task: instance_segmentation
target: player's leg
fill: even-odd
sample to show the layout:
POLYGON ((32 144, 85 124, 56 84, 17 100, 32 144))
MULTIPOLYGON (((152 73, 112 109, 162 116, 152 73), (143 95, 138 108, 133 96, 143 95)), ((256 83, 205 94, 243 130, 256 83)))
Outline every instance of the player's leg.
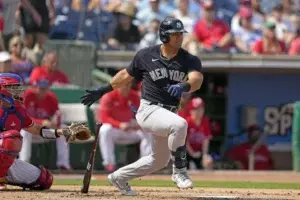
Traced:
POLYGON ((168 164, 170 157, 170 152, 168 146, 168 138, 159 136, 153 135, 152 139, 151 146, 152 151, 150 155, 141 158, 135 162, 119 169, 113 173, 109 175, 108 179, 109 179, 110 183, 117 187, 123 195, 135 195, 135 192, 130 189, 132 188, 128 185, 128 181, 132 179, 146 175, 163 168, 168 164))
POLYGON ((140 140, 140 157, 142 157, 150 155, 152 152, 152 134, 150 133, 139 130, 136 134, 139 136, 140 140))
POLYGON ((19 186, 25 188, 39 190, 45 190, 50 188, 53 182, 53 176, 50 171, 45 168, 41 167, 37 167, 26 162, 16 159, 12 165, 10 167, 5 178, 7 182, 7 184, 19 186))
POLYGON ((22 135, 23 139, 22 144, 22 148, 19 154, 19 159, 26 162, 30 162, 31 157, 32 145, 32 135, 26 131, 25 130, 21 130, 20 134, 22 135))
POLYGON ((139 124, 145 131, 150 132, 154 134, 159 136, 168 137, 168 146, 171 153, 171 157, 173 164, 173 171, 172 180, 177 183, 178 188, 189 188, 193 187, 192 182, 187 174, 186 163, 187 165, 186 156, 186 149, 185 144, 187 132, 187 124, 186 120, 181 117, 177 114, 155 105, 149 105, 150 103, 142 100, 141 104, 136 116, 137 120, 139 124))
POLYGON ((56 163, 58 168, 59 168, 63 170, 71 170, 69 155, 69 145, 66 141, 65 137, 63 135, 56 139, 57 157, 57 161, 56 163))

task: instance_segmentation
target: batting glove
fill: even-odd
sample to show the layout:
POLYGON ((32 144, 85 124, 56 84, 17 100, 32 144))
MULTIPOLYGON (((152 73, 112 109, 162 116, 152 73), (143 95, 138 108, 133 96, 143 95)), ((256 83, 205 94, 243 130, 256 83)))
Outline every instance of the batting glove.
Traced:
POLYGON ((175 84, 170 86, 168 89, 168 93, 172 96, 178 98, 180 98, 183 92, 188 92, 190 89, 190 85, 187 83, 178 83, 180 84, 175 84))
POLYGON ((113 90, 111 84, 106 84, 96 89, 92 90, 86 90, 86 94, 80 97, 81 101, 81 103, 89 107, 95 102, 99 99, 106 93, 113 90))

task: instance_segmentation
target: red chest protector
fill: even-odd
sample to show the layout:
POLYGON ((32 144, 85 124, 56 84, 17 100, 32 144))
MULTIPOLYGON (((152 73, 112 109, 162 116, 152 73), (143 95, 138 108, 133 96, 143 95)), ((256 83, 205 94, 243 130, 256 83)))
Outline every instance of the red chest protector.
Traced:
POLYGON ((5 155, 16 157, 20 151, 22 146, 22 137, 19 130, 13 130, 15 129, 10 130, 6 130, 5 125, 9 114, 13 114, 17 116, 21 122, 21 127, 23 127, 23 122, 24 117, 19 112, 14 109, 4 109, 4 111, 3 115, 0 120, 0 154, 7 154, 5 155))

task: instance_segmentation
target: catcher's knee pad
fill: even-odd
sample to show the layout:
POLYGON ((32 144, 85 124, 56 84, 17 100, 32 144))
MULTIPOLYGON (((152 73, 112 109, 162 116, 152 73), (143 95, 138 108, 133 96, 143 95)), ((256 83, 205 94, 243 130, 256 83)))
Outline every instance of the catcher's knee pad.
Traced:
POLYGON ((0 133, 0 153, 5 155, 10 156, 15 158, 21 150, 22 146, 22 137, 19 132, 20 131, 14 130, 8 130, 10 131, 5 131, 0 133))
POLYGON ((51 172, 47 169, 42 166, 40 166, 38 167, 42 170, 41 171, 39 178, 37 180, 30 184, 14 184, 12 185, 17 185, 23 188, 23 189, 36 190, 46 190, 48 189, 52 186, 53 182, 53 176, 51 172))

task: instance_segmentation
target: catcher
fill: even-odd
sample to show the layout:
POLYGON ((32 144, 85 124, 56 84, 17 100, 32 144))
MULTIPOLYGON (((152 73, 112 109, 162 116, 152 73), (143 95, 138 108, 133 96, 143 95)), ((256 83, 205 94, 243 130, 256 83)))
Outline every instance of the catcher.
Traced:
POLYGON ((68 143, 71 143, 77 139, 80 140, 90 139, 91 133, 90 129, 83 124, 79 123, 74 123, 67 127, 62 129, 53 129, 34 123, 30 117, 27 114, 21 102, 22 98, 19 96, 22 91, 21 87, 22 85, 22 80, 18 75, 10 73, 2 73, 0 76, 0 184, 5 184, 19 186, 25 189, 42 190, 48 189, 51 187, 53 180, 53 176, 49 170, 41 166, 35 166, 23 161, 16 159, 16 158, 22 147, 22 137, 20 133, 21 128, 34 135, 39 135, 46 139, 54 139, 58 138, 62 135, 64 135, 68 143))

